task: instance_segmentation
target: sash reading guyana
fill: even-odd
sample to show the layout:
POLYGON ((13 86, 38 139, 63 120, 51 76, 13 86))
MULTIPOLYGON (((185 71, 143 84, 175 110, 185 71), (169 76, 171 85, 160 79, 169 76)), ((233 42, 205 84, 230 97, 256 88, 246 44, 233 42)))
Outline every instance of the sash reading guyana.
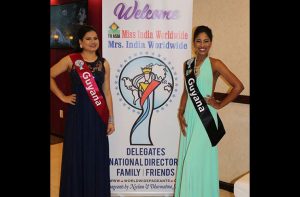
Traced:
POLYGON ((205 100, 201 94, 197 86, 196 81, 195 75, 194 73, 195 59, 191 59, 187 61, 187 63, 185 72, 186 74, 186 80, 187 90, 194 106, 200 119, 202 122, 205 128, 209 138, 212 145, 212 146, 216 146, 217 144, 225 134, 224 126, 223 125, 221 119, 220 119, 218 114, 217 113, 218 124, 218 128, 217 128, 214 120, 205 100))
POLYGON ((108 123, 108 111, 105 99, 101 94, 93 76, 93 75, 87 65, 84 61, 80 53, 74 53, 69 55, 72 61, 75 66, 75 69, 79 76, 85 88, 90 100, 98 113, 103 122, 106 124, 108 123))

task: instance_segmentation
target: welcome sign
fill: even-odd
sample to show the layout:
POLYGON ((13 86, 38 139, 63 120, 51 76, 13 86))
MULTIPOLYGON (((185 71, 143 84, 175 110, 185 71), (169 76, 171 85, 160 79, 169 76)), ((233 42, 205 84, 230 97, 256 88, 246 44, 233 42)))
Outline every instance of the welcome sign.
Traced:
POLYGON ((173 195, 174 191, 180 130, 177 118, 177 111, 183 87, 183 62, 191 56, 192 6, 192 0, 150 0, 146 1, 128 0, 103 0, 103 24, 102 22, 103 56, 109 61, 111 68, 111 86, 113 97, 116 132, 109 137, 110 143, 110 164, 111 186, 112 195, 125 196, 140 195, 149 196, 166 196, 173 195))

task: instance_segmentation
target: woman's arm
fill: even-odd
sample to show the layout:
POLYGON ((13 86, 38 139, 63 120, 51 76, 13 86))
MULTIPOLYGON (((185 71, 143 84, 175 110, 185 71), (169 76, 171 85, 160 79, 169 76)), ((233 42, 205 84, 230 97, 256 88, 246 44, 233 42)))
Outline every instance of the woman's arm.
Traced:
POLYGON ((210 97, 206 100, 208 104, 209 104, 215 108, 216 109, 220 109, 227 105, 227 104, 231 102, 243 91, 244 87, 240 80, 231 72, 223 62, 219 60, 215 60, 214 63, 214 67, 215 71, 219 73, 220 75, 224 77, 224 78, 232 87, 231 91, 229 93, 221 102, 217 102, 213 97, 210 97))
POLYGON ((106 101, 108 107, 109 115, 109 121, 107 131, 108 135, 112 134, 115 130, 114 126, 113 113, 113 108, 112 97, 110 87, 110 66, 107 60, 104 61, 105 73, 104 82, 102 86, 103 91, 105 95, 106 101))
MULTIPOLYGON (((178 117, 181 131, 184 136, 186 136, 186 130, 187 124, 185 120, 184 115, 187 99, 187 92, 185 86, 185 74, 184 76, 184 80, 183 91, 181 96, 180 103, 178 110, 178 117)), ((185 73, 185 63, 183 66, 183 73, 185 73)))
POLYGON ((50 72, 50 89, 62 102, 67 103, 74 105, 75 105, 76 99, 76 95, 74 94, 67 96, 63 94, 63 93, 58 87, 55 80, 56 76, 57 76, 64 72, 68 70, 68 68, 71 68, 73 63, 72 62, 69 56, 66 56, 63 58, 57 63, 51 67, 50 72))

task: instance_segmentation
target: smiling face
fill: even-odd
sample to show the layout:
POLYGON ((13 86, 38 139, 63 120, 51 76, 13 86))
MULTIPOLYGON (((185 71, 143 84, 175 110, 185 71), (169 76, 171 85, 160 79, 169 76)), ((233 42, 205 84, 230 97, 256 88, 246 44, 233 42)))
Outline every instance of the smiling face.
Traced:
POLYGON ((79 40, 80 45, 81 45, 83 50, 94 52, 97 51, 97 50, 99 46, 99 40, 96 32, 94 31, 90 31, 88 32, 84 35, 82 39, 79 40))
POLYGON ((212 42, 208 35, 204 32, 199 33, 195 38, 194 41, 195 53, 198 54, 196 55, 207 56, 211 47, 212 42))

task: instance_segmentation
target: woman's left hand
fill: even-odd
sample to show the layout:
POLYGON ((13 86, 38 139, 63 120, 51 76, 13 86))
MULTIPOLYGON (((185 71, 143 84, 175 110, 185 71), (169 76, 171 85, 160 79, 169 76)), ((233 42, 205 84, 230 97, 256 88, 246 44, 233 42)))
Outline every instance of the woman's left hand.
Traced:
POLYGON ((115 130, 114 124, 112 123, 108 123, 107 130, 107 135, 111 135, 115 130))
POLYGON ((221 107, 220 108, 220 103, 216 100, 215 99, 215 98, 211 96, 206 96, 208 97, 204 97, 205 100, 208 105, 210 105, 216 109, 220 109, 221 107))

